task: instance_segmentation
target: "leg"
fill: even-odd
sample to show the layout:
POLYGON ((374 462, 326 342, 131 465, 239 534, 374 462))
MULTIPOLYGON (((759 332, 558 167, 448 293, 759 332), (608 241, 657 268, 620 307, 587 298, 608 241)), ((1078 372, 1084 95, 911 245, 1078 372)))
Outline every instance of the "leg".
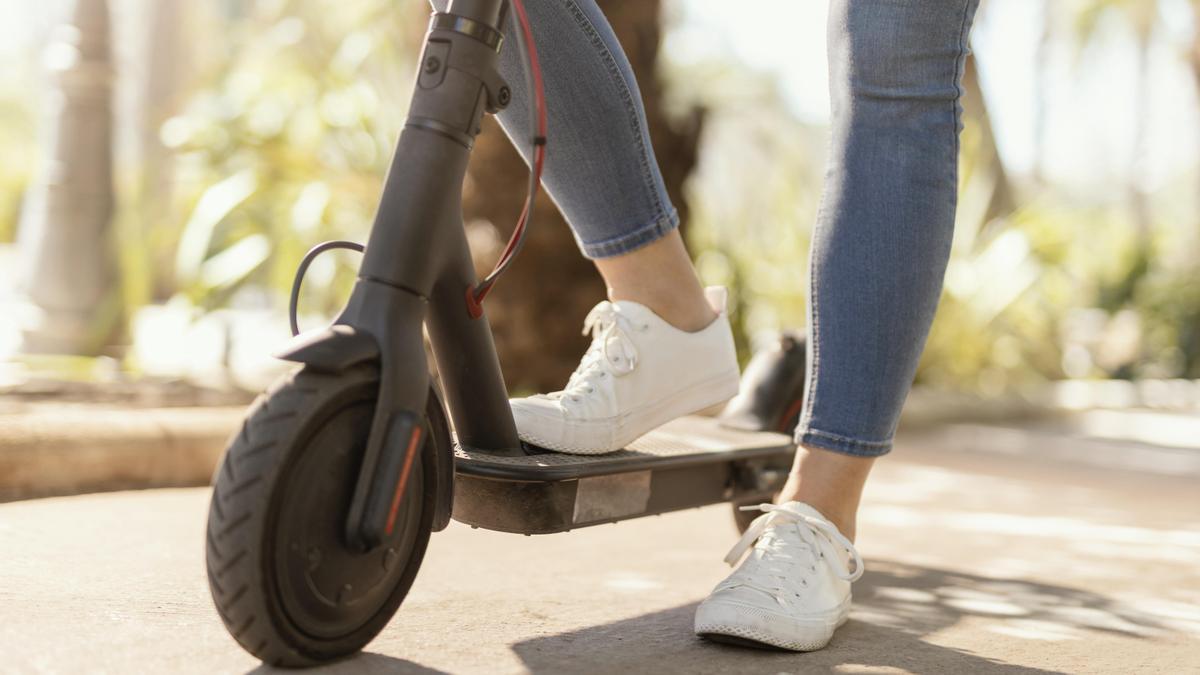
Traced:
POLYGON ((756 540, 752 554, 697 608, 696 632, 716 639, 740 638, 801 651, 823 648, 848 613, 851 583, 862 574, 862 563, 852 543, 858 502, 874 458, 887 453, 935 310, 952 239, 956 192, 960 82, 976 0, 832 0, 829 27, 829 61, 833 110, 831 155, 812 249, 808 391, 795 439, 801 447, 779 505, 767 505, 728 559, 735 559, 756 540))
POLYGON ((832 4, 829 27, 829 59, 833 111, 831 156, 811 254, 809 372, 805 406, 795 437, 802 446, 784 499, 819 501, 843 531, 854 532, 853 516, 872 458, 887 453, 938 302, 952 239, 956 199, 960 84, 976 0, 940 0, 922 3, 837 1, 832 4), (843 488, 832 494, 801 474, 839 474, 843 488))
MULTIPOLYGON (((595 0, 539 0, 525 3, 542 61, 548 106, 548 145, 543 184, 570 224, 583 254, 593 260, 608 285, 609 302, 601 302, 589 315, 584 329, 593 336, 592 345, 562 391, 511 401, 518 432, 524 441, 545 448, 577 454, 599 454, 617 450, 664 422, 728 400, 737 392, 739 371, 721 289, 702 289, 678 230, 678 216, 667 195, 650 143, 640 94, 629 63, 595 0)), ((501 51, 500 72, 513 90, 513 101, 499 116, 500 123, 520 151, 528 154, 531 123, 521 55, 512 49, 501 51)), ((516 30, 511 20, 505 31, 516 30)))
POLYGON ((800 445, 797 450, 792 470, 779 498, 780 503, 801 502, 811 506, 828 519, 851 541, 855 539, 857 510, 868 475, 875 460, 871 457, 860 457, 819 449, 811 449, 800 445))
MULTIPOLYGON (((715 318, 677 230, 678 216, 666 192, 650 142, 640 93, 629 64, 606 19, 593 0, 541 0, 525 3, 541 58, 549 109, 549 140, 543 183, 571 226, 583 253, 594 261, 609 288, 609 300, 630 300, 646 306, 675 327, 688 331, 700 330, 715 318)), ((518 149, 527 154, 530 124, 521 54, 511 47, 501 52, 501 72, 514 91, 513 103, 499 115, 499 121, 518 149)))
POLYGON ((595 260, 596 266, 607 284, 609 300, 616 302, 626 300, 636 302, 648 307, 673 326, 688 332, 696 332, 711 324, 718 315, 705 299, 704 292, 677 228, 660 239, 627 254, 595 260))

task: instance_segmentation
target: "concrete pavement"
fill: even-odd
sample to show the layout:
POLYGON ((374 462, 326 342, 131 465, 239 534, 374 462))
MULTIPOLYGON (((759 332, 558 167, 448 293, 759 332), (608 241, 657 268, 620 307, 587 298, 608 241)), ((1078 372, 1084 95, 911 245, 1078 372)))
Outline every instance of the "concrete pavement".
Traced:
MULTIPOLYGON (((715 507, 532 539, 457 526, 435 536, 413 590, 399 614, 364 654, 326 670, 339 673, 678 672, 701 673, 1040 673, 1045 672, 1200 673, 1200 504, 1194 474, 1164 470, 1143 472, 1038 456, 947 447, 946 433, 906 436, 894 454, 880 462, 866 497, 858 539, 869 570, 856 586, 853 618, 822 653, 794 654, 739 649, 702 643, 689 632, 693 607, 727 571, 720 558, 737 537, 727 507, 715 507)), ((0 672, 214 673, 250 671, 260 667, 227 636, 210 602, 203 569, 203 533, 208 494, 206 488, 101 494, 0 504, 0 672)))

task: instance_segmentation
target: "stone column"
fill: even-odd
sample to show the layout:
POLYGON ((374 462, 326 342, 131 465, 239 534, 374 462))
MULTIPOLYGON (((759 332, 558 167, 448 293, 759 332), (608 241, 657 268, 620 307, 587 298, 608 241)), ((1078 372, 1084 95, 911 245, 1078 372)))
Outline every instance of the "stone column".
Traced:
POLYGON ((29 353, 96 354, 107 344, 117 325, 119 297, 114 285, 116 253, 110 233, 113 210, 112 86, 113 72, 109 38, 110 30, 107 0, 75 0, 68 20, 55 28, 44 56, 49 87, 43 119, 44 151, 39 175, 29 193, 18 236, 19 285, 31 308, 23 333, 22 351, 29 353))

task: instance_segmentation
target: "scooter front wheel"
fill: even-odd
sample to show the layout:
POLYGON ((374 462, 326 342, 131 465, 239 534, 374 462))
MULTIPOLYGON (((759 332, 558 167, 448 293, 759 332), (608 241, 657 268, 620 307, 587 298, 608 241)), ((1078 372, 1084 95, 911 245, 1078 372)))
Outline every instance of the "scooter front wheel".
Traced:
MULTIPOLYGON (((230 633, 247 651, 270 665, 293 667, 315 665, 357 652, 380 632, 400 606, 416 575, 428 542, 434 510, 433 462, 417 453, 398 513, 396 528, 382 544, 365 554, 345 544, 344 525, 370 428, 378 384, 376 369, 364 365, 339 374, 319 373, 304 369, 280 381, 254 403, 241 431, 229 446, 215 479, 208 520, 206 556, 209 585, 216 608, 230 633)), ((444 442, 435 429, 426 442, 444 442)), ((440 405, 431 395, 429 404, 440 417, 440 405)))

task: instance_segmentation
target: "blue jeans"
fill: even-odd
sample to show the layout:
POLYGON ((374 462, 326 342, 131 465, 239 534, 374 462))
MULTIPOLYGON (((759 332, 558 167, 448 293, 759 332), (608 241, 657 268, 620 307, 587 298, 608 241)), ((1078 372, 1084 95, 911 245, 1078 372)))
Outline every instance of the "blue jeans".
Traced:
MULTIPOLYGON (((960 84, 968 49, 967 35, 979 0, 831 0, 828 28, 828 51, 832 108, 832 139, 822 201, 817 217, 810 262, 809 370, 804 407, 795 437, 799 444, 859 456, 887 454, 937 305, 952 239, 956 203, 960 84)), ((583 253, 592 258, 621 255, 662 237, 678 226, 678 217, 669 200, 649 140, 641 98, 628 61, 595 0, 535 0, 526 4, 543 64, 549 116, 544 185, 572 227, 583 253)), ((501 51, 501 72, 514 91, 514 102, 499 116, 502 127, 527 153, 530 124, 521 56, 512 48, 501 51)))
MULTIPOLYGON (((641 95, 629 63, 608 22, 594 0, 527 0, 525 4, 539 53, 548 107, 548 141, 542 184, 569 223, 583 255, 593 259, 620 255, 655 241, 678 227, 680 219, 668 196, 650 142, 641 95)), ((513 102, 498 116, 501 125, 528 163, 531 128, 523 58, 509 38, 500 53, 500 72, 513 91, 513 102)), ((504 31, 510 37, 517 26, 511 10, 504 31)), ((449 0, 432 0, 432 4, 443 12, 449 0)))

